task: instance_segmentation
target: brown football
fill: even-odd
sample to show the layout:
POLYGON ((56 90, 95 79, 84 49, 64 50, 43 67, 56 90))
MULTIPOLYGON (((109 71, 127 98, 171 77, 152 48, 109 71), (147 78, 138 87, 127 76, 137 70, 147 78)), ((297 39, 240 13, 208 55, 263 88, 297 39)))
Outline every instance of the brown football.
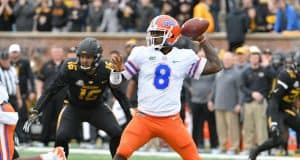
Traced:
POLYGON ((209 25, 209 21, 203 18, 194 18, 187 20, 181 27, 181 34, 188 37, 196 37, 203 34, 207 29, 209 25))

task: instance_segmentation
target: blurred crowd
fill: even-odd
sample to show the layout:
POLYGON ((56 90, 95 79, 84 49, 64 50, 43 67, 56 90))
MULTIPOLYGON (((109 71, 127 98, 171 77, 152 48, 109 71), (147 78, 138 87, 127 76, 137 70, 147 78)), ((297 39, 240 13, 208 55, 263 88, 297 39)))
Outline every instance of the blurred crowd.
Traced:
MULTIPOLYGON (((268 138, 267 123, 265 112, 267 105, 268 97, 274 86, 278 74, 282 69, 290 67, 293 62, 293 55, 300 51, 300 47, 290 51, 273 51, 267 48, 260 48, 257 46, 244 45, 237 48, 233 51, 219 49, 219 55, 222 60, 224 67, 222 71, 214 75, 204 76, 199 80, 187 79, 185 81, 181 96, 182 106, 182 118, 191 130, 191 134, 200 152, 211 152, 215 154, 226 153, 231 155, 239 154, 247 155, 254 146, 262 143, 268 138), (204 136, 204 125, 206 121, 209 129, 209 143, 204 136)), ((41 124, 33 125, 30 135, 23 132, 22 127, 27 118, 29 109, 35 104, 36 100, 49 85, 58 73, 58 69, 62 63, 66 58, 76 58, 75 48, 68 49, 58 46, 54 46, 44 49, 38 49, 33 53, 28 53, 24 46, 17 44, 12 44, 0 52, 0 79, 6 86, 9 93, 9 101, 19 113, 20 119, 18 123, 16 131, 17 143, 24 145, 33 145, 33 141, 42 146, 50 146, 49 142, 53 141, 55 136, 55 131, 58 115, 64 104, 64 92, 57 94, 46 107, 41 118, 41 124), (5 78, 8 74, 13 78, 5 78)), ((82 129, 78 133, 74 133, 74 139, 81 147, 90 148, 96 148, 100 139, 104 149, 108 147, 108 138, 104 132, 98 131, 87 123, 82 123, 82 129)), ((111 93, 106 92, 104 100, 112 109, 116 117, 120 124, 124 123, 124 115, 119 105, 114 99, 111 93)), ((136 87, 138 82, 134 79, 124 86, 124 91, 130 100, 133 109, 137 106, 136 87)), ((196 46, 188 39, 182 37, 175 45, 180 48, 190 48, 196 51, 199 56, 205 56, 204 50, 196 46)), ((120 51, 113 49, 107 51, 110 55, 117 54, 124 55, 125 60, 132 48, 137 45, 136 39, 130 39, 124 45, 124 50, 120 51)), ((154 139, 141 150, 153 150, 162 151, 169 150, 165 143, 158 139, 154 139)))
POLYGON ((157 15, 166 14, 176 18, 180 24, 193 17, 200 17, 208 19, 210 23, 207 32, 215 32, 226 31, 231 34, 234 31, 238 31, 235 35, 244 34, 248 32, 276 32, 300 30, 300 9, 299 0, 203 0, 157 0, 153 1, 149 0, 0 0, 0 31, 12 31, 16 32, 20 31, 59 32, 145 32, 150 20, 157 15))

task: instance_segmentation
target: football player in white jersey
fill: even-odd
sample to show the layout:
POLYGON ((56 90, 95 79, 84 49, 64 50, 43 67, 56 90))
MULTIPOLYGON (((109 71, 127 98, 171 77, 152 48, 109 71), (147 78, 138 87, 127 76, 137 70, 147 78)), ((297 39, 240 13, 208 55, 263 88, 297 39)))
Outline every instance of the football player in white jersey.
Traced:
MULTIPOLYGON (((8 103, 8 94, 4 85, 3 85, 0 80, 0 159, 3 160, 13 160, 14 150, 15 147, 13 138, 14 132, 18 119, 18 113, 13 109, 12 105, 8 103)), ((62 147, 56 147, 53 151, 34 157, 22 158, 18 158, 14 160, 66 160, 64 152, 62 147)))
POLYGON ((200 58, 190 49, 179 49, 173 46, 180 36, 180 27, 175 19, 167 15, 161 15, 154 18, 151 22, 147 30, 147 46, 138 46, 133 49, 124 66, 123 66, 121 57, 117 56, 113 57, 113 67, 115 71, 111 73, 110 79, 111 83, 117 86, 125 79, 128 80, 134 75, 138 73, 138 107, 137 112, 124 131, 122 135, 121 141, 116 154, 113 160, 125 160, 132 155, 132 153, 153 138, 158 137, 164 140, 172 148, 185 160, 197 160, 201 159, 198 154, 196 146, 184 125, 179 115, 181 105, 180 100, 180 94, 184 78, 187 76, 197 79, 203 74, 208 74, 215 73, 221 70, 222 66, 215 49, 208 41, 205 36, 194 37, 193 40, 198 41, 203 48, 206 54, 206 58, 200 58))

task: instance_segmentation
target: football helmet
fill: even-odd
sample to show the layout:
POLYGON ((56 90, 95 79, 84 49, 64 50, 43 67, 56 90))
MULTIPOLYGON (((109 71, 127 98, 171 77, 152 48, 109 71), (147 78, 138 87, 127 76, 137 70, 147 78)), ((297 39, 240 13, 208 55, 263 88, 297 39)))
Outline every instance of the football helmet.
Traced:
POLYGON ((160 49, 165 46, 170 46, 174 45, 180 36, 181 29, 180 26, 176 20, 170 16, 166 15, 160 15, 153 18, 149 26, 148 26, 146 39, 148 47, 149 46, 151 46, 155 48, 156 49, 160 49), (156 31, 160 31, 164 33, 162 34, 160 35, 162 36, 156 36, 150 33, 156 31), (157 43, 156 40, 157 39, 162 39, 161 43, 157 43))
POLYGON ((280 52, 275 52, 272 56, 272 61, 271 61, 273 66, 276 68, 278 68, 282 66, 283 66, 285 58, 284 55, 284 53, 280 52))
POLYGON ((299 73, 300 73, 300 52, 299 51, 295 53, 293 57, 294 66, 296 71, 299 73))
POLYGON ((83 70, 88 71, 92 69, 94 69, 98 67, 100 59, 102 55, 103 50, 101 45, 100 44, 97 40, 98 39, 92 38, 84 38, 86 39, 82 40, 76 48, 76 54, 78 58, 78 62, 79 68, 83 70), (90 67, 81 66, 79 58, 83 55, 85 55, 94 57, 94 61, 90 67))

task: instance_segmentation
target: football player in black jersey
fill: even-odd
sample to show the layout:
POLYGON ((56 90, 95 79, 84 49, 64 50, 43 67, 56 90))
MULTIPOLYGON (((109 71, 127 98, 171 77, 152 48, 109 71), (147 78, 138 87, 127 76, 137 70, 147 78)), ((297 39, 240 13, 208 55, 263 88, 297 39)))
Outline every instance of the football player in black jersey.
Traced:
POLYGON ((111 89, 113 94, 120 103, 126 115, 127 120, 131 120, 131 115, 129 109, 129 103, 125 95, 116 88, 112 88, 110 84, 109 78, 112 66, 112 63, 107 61, 101 60, 102 48, 98 41, 94 38, 86 38, 80 42, 80 43, 76 50, 77 58, 69 59, 65 61, 61 67, 58 75, 49 88, 44 92, 31 112, 28 120, 24 126, 24 130, 28 133, 32 123, 38 120, 39 113, 43 111, 44 105, 52 99, 50 98, 64 88, 67 90, 67 99, 69 103, 63 108, 59 116, 58 121, 56 135, 55 146, 63 146, 67 157, 68 153, 68 143, 71 137, 76 130, 79 129, 80 122, 86 121, 92 124, 98 129, 104 130, 110 137, 110 151, 112 156, 114 155, 119 144, 121 133, 122 130, 109 107, 103 103, 102 94, 104 90, 108 87, 111 89))
POLYGON ((294 55, 294 64, 289 68, 282 70, 279 75, 276 87, 271 94, 271 98, 269 102, 267 114, 268 114, 268 121, 269 127, 271 134, 270 138, 262 144, 250 151, 249 160, 256 160, 257 155, 263 151, 276 147, 284 143, 286 139, 283 134, 286 130, 289 127, 296 131, 296 132, 300 132, 300 116, 297 106, 295 106, 295 102, 298 97, 299 99, 300 91, 300 52, 294 55))

